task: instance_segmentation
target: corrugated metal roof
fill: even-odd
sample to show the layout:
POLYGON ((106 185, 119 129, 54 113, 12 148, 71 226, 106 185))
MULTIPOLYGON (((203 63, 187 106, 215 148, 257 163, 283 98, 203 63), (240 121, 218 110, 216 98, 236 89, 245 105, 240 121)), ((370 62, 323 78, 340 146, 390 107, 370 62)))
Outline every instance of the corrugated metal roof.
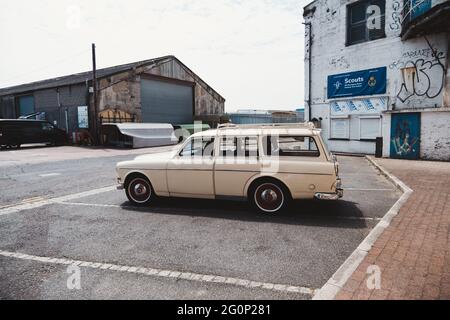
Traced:
MULTIPOLYGON (((70 85, 84 83, 87 81, 92 81, 93 76, 91 71, 81 73, 65 76, 49 79, 11 87, 0 89, 0 96, 13 94, 43 89, 70 85)), ((97 77, 101 78, 126 71, 131 69, 153 64, 158 64, 167 60, 176 59, 174 56, 165 56, 163 57, 155 58, 131 63, 97 70, 97 77)))

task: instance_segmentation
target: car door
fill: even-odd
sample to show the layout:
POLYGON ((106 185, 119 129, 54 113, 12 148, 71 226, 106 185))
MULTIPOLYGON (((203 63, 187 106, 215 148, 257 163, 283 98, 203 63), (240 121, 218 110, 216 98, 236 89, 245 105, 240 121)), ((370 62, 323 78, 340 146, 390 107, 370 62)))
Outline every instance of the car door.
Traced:
POLYGON ((51 124, 47 122, 42 122, 41 125, 41 138, 40 136, 41 142, 53 142, 54 140, 54 126, 51 124))
POLYGON ((186 142, 183 148, 174 158, 169 161, 167 168, 167 179, 170 196, 181 197, 210 198, 214 198, 215 194, 213 180, 214 158, 214 137, 208 136, 202 137, 193 137, 186 142))
POLYGON ((214 176, 216 195, 218 197, 233 198, 238 197, 246 197, 245 190, 246 185, 251 178, 261 173, 261 164, 259 156, 259 137, 256 135, 250 135, 248 136, 222 136, 220 139, 215 165, 215 178, 214 176))
POLYGON ((42 139, 41 124, 37 122, 30 120, 25 120, 21 122, 20 121, 19 125, 22 135, 20 142, 22 144, 40 143, 42 139))

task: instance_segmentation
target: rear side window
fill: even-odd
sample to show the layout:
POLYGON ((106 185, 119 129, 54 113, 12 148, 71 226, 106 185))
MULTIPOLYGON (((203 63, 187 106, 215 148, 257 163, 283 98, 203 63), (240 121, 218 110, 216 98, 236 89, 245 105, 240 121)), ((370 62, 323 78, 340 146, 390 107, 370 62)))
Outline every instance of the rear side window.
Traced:
POLYGON ((254 157, 258 157, 259 155, 258 141, 258 137, 254 136, 248 137, 222 137, 220 145, 219 150, 221 157, 248 157, 246 158, 254 157))
POLYGON ((270 156, 291 157, 319 157, 320 155, 315 139, 313 137, 297 136, 267 136, 263 138, 263 144, 264 150, 266 155, 270 156))

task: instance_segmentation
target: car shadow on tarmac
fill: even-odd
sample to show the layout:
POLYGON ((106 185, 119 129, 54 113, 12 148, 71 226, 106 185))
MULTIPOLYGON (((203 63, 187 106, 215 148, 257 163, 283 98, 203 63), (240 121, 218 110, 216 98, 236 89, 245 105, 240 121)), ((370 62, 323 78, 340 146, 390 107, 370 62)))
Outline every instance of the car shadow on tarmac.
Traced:
POLYGON ((133 206, 130 202, 125 202, 120 206, 126 211, 133 211, 145 213, 200 217, 244 221, 250 222, 273 223, 310 226, 363 229, 368 227, 368 223, 373 223, 371 219, 365 219, 363 213, 354 202, 342 200, 336 201, 302 200, 296 201, 292 201, 288 209, 276 214, 263 214, 256 211, 246 202, 241 202, 218 200, 202 200, 194 199, 171 198, 167 199, 158 199, 153 205, 146 207, 133 206))

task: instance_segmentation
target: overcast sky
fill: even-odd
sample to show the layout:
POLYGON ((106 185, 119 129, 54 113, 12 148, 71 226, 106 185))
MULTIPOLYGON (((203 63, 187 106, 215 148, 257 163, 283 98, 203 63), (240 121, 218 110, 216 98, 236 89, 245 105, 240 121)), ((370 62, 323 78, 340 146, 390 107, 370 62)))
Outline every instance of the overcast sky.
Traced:
POLYGON ((304 104, 303 64, 304 30, 302 23, 302 7, 310 1, 294 0, 126 0, 0 0, 0 88, 8 86, 85 71, 91 69, 90 44, 96 42, 98 66, 105 67, 167 55, 175 55, 227 99, 226 112, 244 108, 292 110, 304 104))

